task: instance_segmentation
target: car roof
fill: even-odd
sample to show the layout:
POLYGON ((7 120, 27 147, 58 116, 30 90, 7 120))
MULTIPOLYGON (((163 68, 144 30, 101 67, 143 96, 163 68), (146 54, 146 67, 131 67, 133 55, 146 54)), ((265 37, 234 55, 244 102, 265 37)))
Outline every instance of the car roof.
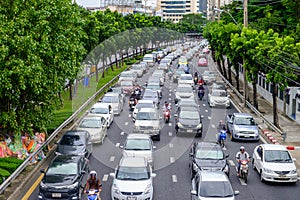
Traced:
POLYGON ((217 148, 221 149, 219 145, 214 142, 195 142, 194 144, 197 149, 200 148, 204 149, 202 148, 207 148, 211 149, 212 148, 217 148))
POLYGON ((129 134, 127 137, 127 139, 151 139, 150 135, 144 134, 138 134, 132 133, 134 134, 129 134))
POLYGON ((91 108, 100 108, 102 107, 105 108, 103 107, 107 108, 108 108, 108 107, 107 103, 98 102, 94 104, 91 108))
POLYGON ((139 112, 156 112, 156 109, 154 108, 141 108, 139 112))
POLYGON ((190 74, 181 74, 181 76, 191 76, 192 78, 192 75, 190 74))
POLYGON ((224 172, 220 171, 199 171, 199 173, 203 182, 208 181, 220 182, 227 181, 229 182, 229 180, 227 176, 224 172))
POLYGON ((146 99, 142 99, 138 101, 138 105, 140 103, 147 103, 154 104, 153 100, 147 100, 149 99, 144 100, 146 99))
POLYGON ((119 166, 126 167, 145 167, 147 166, 147 162, 145 158, 143 157, 132 157, 128 156, 130 157, 125 156, 127 157, 122 157, 122 160, 121 158, 119 166))
POLYGON ((88 119, 95 119, 100 120, 105 117, 100 116, 88 115, 87 115, 81 120, 88 119))
POLYGON ((66 131, 63 135, 63 136, 68 135, 77 135, 84 136, 87 132, 88 134, 88 131, 82 130, 70 130, 66 131))
POLYGON ((263 149, 268 150, 283 150, 287 151, 287 148, 285 146, 276 144, 262 144, 258 146, 262 146, 263 149))
POLYGON ((247 113, 234 113, 235 116, 242 117, 251 117, 253 116, 247 113))
POLYGON ((103 96, 119 96, 121 94, 117 93, 110 92, 108 93, 107 93, 103 96))
POLYGON ((52 163, 77 163, 81 158, 81 156, 67 155, 58 155, 53 159, 52 163))

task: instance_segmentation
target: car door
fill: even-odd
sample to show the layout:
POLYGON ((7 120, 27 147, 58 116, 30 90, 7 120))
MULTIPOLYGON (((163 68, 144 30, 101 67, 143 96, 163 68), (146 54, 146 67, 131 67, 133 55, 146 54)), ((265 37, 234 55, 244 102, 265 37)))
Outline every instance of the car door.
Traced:
POLYGON ((101 117, 101 135, 104 135, 105 137, 107 130, 107 123, 105 118, 103 117, 101 117))
POLYGON ((254 150, 253 156, 254 162, 254 164, 257 170, 260 172, 261 168, 262 170, 263 160, 263 151, 262 153, 263 149, 259 146, 257 146, 254 150))

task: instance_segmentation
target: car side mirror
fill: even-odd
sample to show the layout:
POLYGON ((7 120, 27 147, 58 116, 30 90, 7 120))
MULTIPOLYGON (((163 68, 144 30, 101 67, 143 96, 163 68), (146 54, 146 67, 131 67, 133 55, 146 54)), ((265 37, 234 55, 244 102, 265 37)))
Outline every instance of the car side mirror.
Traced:
POLYGON ((177 119, 178 115, 179 114, 174 114, 174 118, 175 116, 177 119))
POLYGON ((296 158, 292 158, 293 161, 296 162, 296 158))
POLYGON ((152 173, 151 176, 152 178, 156 177, 156 173, 152 173))
POLYGON ((151 147, 154 149, 156 149, 156 146, 151 147))
POLYGON ((122 145, 120 146, 118 147, 122 149, 125 147, 122 145))
POLYGON ((229 154, 225 154, 227 155, 224 157, 228 158, 229 156, 229 154))
POLYGON ((82 174, 86 174, 86 171, 82 170, 81 173, 82 174))
POLYGON ((110 173, 109 176, 113 178, 115 178, 115 173, 110 173))
POLYGON ((234 193, 234 195, 239 195, 239 191, 237 190, 235 190, 234 193))
POLYGON ((191 195, 197 195, 197 194, 196 190, 191 190, 190 194, 191 192, 191 195))

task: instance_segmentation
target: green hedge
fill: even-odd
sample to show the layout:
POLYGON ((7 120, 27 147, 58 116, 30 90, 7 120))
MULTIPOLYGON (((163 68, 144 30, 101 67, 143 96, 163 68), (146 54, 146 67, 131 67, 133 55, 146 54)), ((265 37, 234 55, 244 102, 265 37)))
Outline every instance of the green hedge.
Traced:
POLYGON ((0 158, 0 185, 3 181, 5 177, 6 178, 10 176, 23 162, 24 161, 16 158, 0 158))

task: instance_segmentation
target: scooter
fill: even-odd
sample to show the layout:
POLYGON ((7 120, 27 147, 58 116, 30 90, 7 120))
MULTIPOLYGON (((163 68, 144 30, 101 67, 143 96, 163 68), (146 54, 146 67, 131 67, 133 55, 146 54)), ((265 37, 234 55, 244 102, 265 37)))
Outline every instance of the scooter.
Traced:
POLYGON ((237 174, 238 172, 240 178, 244 180, 245 183, 247 183, 247 178, 249 174, 248 172, 249 168, 248 163, 250 161, 246 160, 242 160, 240 161, 241 163, 240 169, 239 173, 237 168, 236 167, 237 174))
POLYGON ((171 113, 170 109, 166 109, 164 112, 164 119, 165 123, 169 123, 170 119, 171 113))
POLYGON ((201 102, 204 96, 205 92, 204 90, 203 90, 199 90, 198 93, 198 97, 201 102))
POLYGON ((98 190, 92 189, 90 190, 86 190, 87 196, 87 200, 101 200, 100 195, 100 191, 98 190))
POLYGON ((129 107, 131 111, 133 111, 135 107, 135 106, 137 103, 137 99, 134 97, 130 97, 129 100, 129 107))
POLYGON ((221 130, 218 134, 217 132, 216 138, 217 136, 217 142, 223 149, 225 146, 225 142, 227 135, 226 136, 226 131, 225 130, 221 130))

